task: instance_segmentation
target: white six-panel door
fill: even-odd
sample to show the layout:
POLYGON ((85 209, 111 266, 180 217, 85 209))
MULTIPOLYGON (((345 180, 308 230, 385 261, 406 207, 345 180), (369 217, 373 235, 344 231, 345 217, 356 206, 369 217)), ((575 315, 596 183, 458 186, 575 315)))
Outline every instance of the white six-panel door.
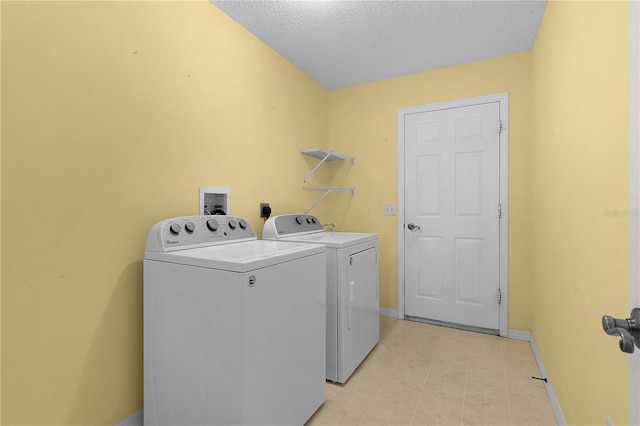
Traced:
POLYGON ((487 102, 472 105, 406 114, 404 118, 404 219, 404 266, 405 295, 404 299, 405 315, 473 327, 498 330, 500 326, 499 294, 500 278, 500 102, 487 102))

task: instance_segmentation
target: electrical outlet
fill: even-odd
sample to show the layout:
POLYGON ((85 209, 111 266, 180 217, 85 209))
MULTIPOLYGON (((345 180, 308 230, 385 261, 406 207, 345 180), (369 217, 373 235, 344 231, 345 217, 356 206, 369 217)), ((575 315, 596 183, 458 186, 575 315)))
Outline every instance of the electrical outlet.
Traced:
POLYGON ((271 209, 269 205, 269 203, 260 203, 260 218, 264 218, 266 219, 270 217, 271 213, 271 209))
POLYGON ((384 215, 391 216, 395 216, 396 214, 396 207, 395 203, 385 203, 384 206, 384 215))

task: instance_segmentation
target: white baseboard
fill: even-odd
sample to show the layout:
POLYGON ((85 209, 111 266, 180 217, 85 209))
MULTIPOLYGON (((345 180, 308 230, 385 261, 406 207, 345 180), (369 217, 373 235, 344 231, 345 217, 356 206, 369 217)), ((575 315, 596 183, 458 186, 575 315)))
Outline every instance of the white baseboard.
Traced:
POLYGON ((143 414, 143 410, 139 410, 130 416, 116 424, 115 426, 143 426, 144 420, 143 414))
POLYGON ((397 310, 393 309, 383 308, 379 308, 379 312, 380 316, 390 317, 396 319, 398 318, 398 315, 397 310))
POLYGON ((567 424, 560 406, 550 381, 549 381, 548 376, 537 347, 535 341, 531 332, 527 331, 512 329, 508 329, 508 338, 525 341, 529 342, 536 362, 540 373, 541 377, 546 378, 545 387, 553 409, 556 419, 556 423, 560 426, 566 426, 567 424))
POLYGON ((507 337, 511 339, 525 341, 529 342, 532 340, 532 336, 530 332, 521 330, 513 329, 509 329, 508 332, 507 337))

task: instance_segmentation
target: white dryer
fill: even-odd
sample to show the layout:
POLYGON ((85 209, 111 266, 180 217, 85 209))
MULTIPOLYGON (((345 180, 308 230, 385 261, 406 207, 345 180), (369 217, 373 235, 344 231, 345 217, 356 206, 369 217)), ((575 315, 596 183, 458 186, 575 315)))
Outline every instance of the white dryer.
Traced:
POLYGON ((326 258, 324 246, 275 241, 259 241, 249 223, 236 216, 190 216, 164 220, 153 226, 149 233, 144 261, 144 425, 303 425, 325 400, 325 360, 326 258))
POLYGON ((311 215, 299 215, 292 214, 276 216, 268 219, 264 224, 262 239, 317 244, 324 244, 327 249, 327 302, 326 379, 332 381, 344 384, 359 365, 379 341, 379 286, 378 241, 377 234, 365 233, 325 232, 319 220, 311 215))

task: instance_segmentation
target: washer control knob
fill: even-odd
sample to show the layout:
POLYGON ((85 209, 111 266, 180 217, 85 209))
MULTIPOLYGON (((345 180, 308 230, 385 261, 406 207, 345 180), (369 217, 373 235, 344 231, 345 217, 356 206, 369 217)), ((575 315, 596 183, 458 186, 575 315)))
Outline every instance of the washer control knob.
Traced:
POLYGON ((236 229, 237 225, 237 222, 235 220, 231 219, 230 221, 229 219, 228 225, 230 229, 236 229))
POLYGON ((218 230, 219 225, 217 221, 214 219, 208 219, 206 223, 209 230, 214 232, 218 230))
POLYGON ((313 222, 314 224, 318 222, 317 221, 315 217, 311 217, 312 224, 313 222))
POLYGON ((196 227, 194 223, 193 222, 189 222, 185 224, 185 229, 187 232, 188 233, 192 233, 195 231, 196 227))
POLYGON ((169 228, 170 233, 174 235, 178 235, 179 234, 181 230, 181 226, 180 225, 176 223, 172 223, 169 228))
POLYGON ((303 221, 302 217, 298 216, 296 216, 295 220, 298 225, 302 225, 303 221))
POLYGON ((241 229, 246 229, 247 225, 247 222, 244 220, 240 220, 238 224, 239 225, 241 229))
POLYGON ((307 223, 310 224, 312 223, 312 219, 311 217, 307 217, 306 220, 307 223))

